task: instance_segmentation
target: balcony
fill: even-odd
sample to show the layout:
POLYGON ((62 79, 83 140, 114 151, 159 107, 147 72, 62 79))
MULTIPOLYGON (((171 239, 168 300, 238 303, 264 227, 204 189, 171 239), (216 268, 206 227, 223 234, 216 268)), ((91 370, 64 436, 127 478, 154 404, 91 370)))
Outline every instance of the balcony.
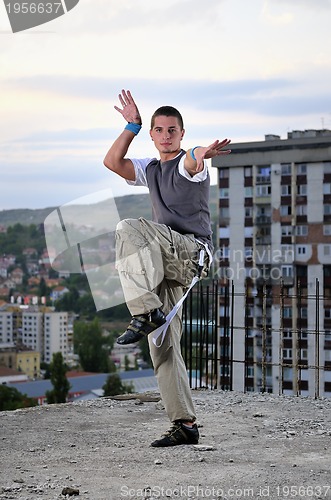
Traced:
POLYGON ((269 215, 260 215, 255 218, 255 224, 258 225, 263 224, 267 224, 267 225, 271 224, 271 216, 269 215))
POLYGON ((255 241, 257 246, 258 245, 270 245, 271 243, 271 236, 269 235, 265 236, 256 236, 255 241))
POLYGON ((271 176, 269 175, 257 175, 256 178, 256 184, 270 184, 271 180, 271 176))

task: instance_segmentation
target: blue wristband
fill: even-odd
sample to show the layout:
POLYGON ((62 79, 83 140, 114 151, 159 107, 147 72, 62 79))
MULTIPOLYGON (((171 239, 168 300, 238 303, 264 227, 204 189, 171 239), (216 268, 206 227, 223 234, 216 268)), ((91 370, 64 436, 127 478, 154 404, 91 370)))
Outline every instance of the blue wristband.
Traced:
POLYGON ((194 154, 194 150, 197 148, 202 147, 200 146, 196 146, 190 150, 190 154, 193 160, 196 161, 196 158, 194 154))
POLYGON ((125 126, 125 130, 128 130, 132 132, 136 135, 138 134, 142 127, 140 124, 134 123, 129 123, 125 126))

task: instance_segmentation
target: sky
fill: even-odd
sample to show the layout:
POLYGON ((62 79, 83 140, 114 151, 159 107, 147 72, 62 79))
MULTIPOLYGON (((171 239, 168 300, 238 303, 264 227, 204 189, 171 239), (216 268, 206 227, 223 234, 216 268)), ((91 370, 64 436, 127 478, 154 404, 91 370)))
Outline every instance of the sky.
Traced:
MULTIPOLYGON (((185 150, 196 145, 208 145, 216 139, 230 138, 233 143, 264 140, 265 134, 276 134, 285 139, 290 130, 331 128, 331 32, 330 28, 331 0, 169 0, 165 3, 152 0, 80 0, 76 7, 63 16, 43 25, 18 33, 12 34, 4 3, 0 5, 0 209, 57 207, 93 193, 111 193, 115 196, 145 192, 145 188, 133 187, 104 167, 103 159, 109 147, 125 126, 123 118, 113 107, 118 104, 118 95, 122 88, 131 90, 142 115, 143 128, 130 147, 128 157, 153 157, 156 153, 149 135, 150 116, 157 107, 168 104, 177 107, 182 113, 186 130, 182 146, 185 150)), ((216 184, 216 169, 211 168, 211 183, 216 184)))

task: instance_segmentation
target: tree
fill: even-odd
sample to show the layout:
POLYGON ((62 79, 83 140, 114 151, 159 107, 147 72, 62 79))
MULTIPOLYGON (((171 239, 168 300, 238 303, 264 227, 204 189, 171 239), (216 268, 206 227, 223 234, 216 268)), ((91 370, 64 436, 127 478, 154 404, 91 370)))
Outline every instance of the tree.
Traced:
POLYGON ((50 372, 51 374, 50 379, 54 388, 50 391, 47 391, 46 394, 47 401, 49 404, 60 403, 64 403, 66 402, 70 386, 69 382, 66 377, 66 371, 67 369, 64 363, 63 357, 61 352, 53 353, 52 361, 50 364, 50 372))
POLYGON ((133 392, 134 388, 135 387, 131 384, 133 383, 129 384, 122 383, 122 382, 119 375, 115 373, 109 375, 103 387, 102 388, 104 391, 104 396, 115 396, 121 394, 130 394, 133 392))
POLYGON ((130 369, 130 361, 128 355, 125 355, 124 357, 125 371, 129 371, 130 369))
POLYGON ((30 407, 37 406, 37 401, 29 397, 25 394, 20 393, 16 388, 10 387, 0 384, 0 411, 7 411, 30 407))
POLYGON ((47 296, 49 293, 49 289, 46 284, 46 282, 44 278, 41 278, 39 285, 39 288, 38 293, 39 297, 47 296))
POLYGON ((148 340, 146 336, 141 340, 139 341, 139 345, 142 359, 149 365, 147 366, 152 366, 152 360, 151 360, 148 342, 148 340))
POLYGON ((113 345, 113 340, 111 335, 105 336, 104 337, 100 323, 96 316, 93 321, 89 323, 85 322, 75 322, 74 329, 74 344, 75 352, 78 354, 81 366, 83 370, 95 373, 109 373, 111 369, 109 354, 113 345))

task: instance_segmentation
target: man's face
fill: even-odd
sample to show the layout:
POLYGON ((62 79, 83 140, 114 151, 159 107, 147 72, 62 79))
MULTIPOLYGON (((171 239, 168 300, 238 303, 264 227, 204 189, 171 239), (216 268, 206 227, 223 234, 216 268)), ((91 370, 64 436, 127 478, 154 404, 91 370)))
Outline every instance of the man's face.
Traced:
POLYGON ((150 131, 150 135, 156 147, 160 154, 164 154, 177 153, 180 149, 180 143, 184 135, 184 130, 180 128, 180 125, 177 117, 165 116, 156 116, 155 119, 153 128, 150 131))

